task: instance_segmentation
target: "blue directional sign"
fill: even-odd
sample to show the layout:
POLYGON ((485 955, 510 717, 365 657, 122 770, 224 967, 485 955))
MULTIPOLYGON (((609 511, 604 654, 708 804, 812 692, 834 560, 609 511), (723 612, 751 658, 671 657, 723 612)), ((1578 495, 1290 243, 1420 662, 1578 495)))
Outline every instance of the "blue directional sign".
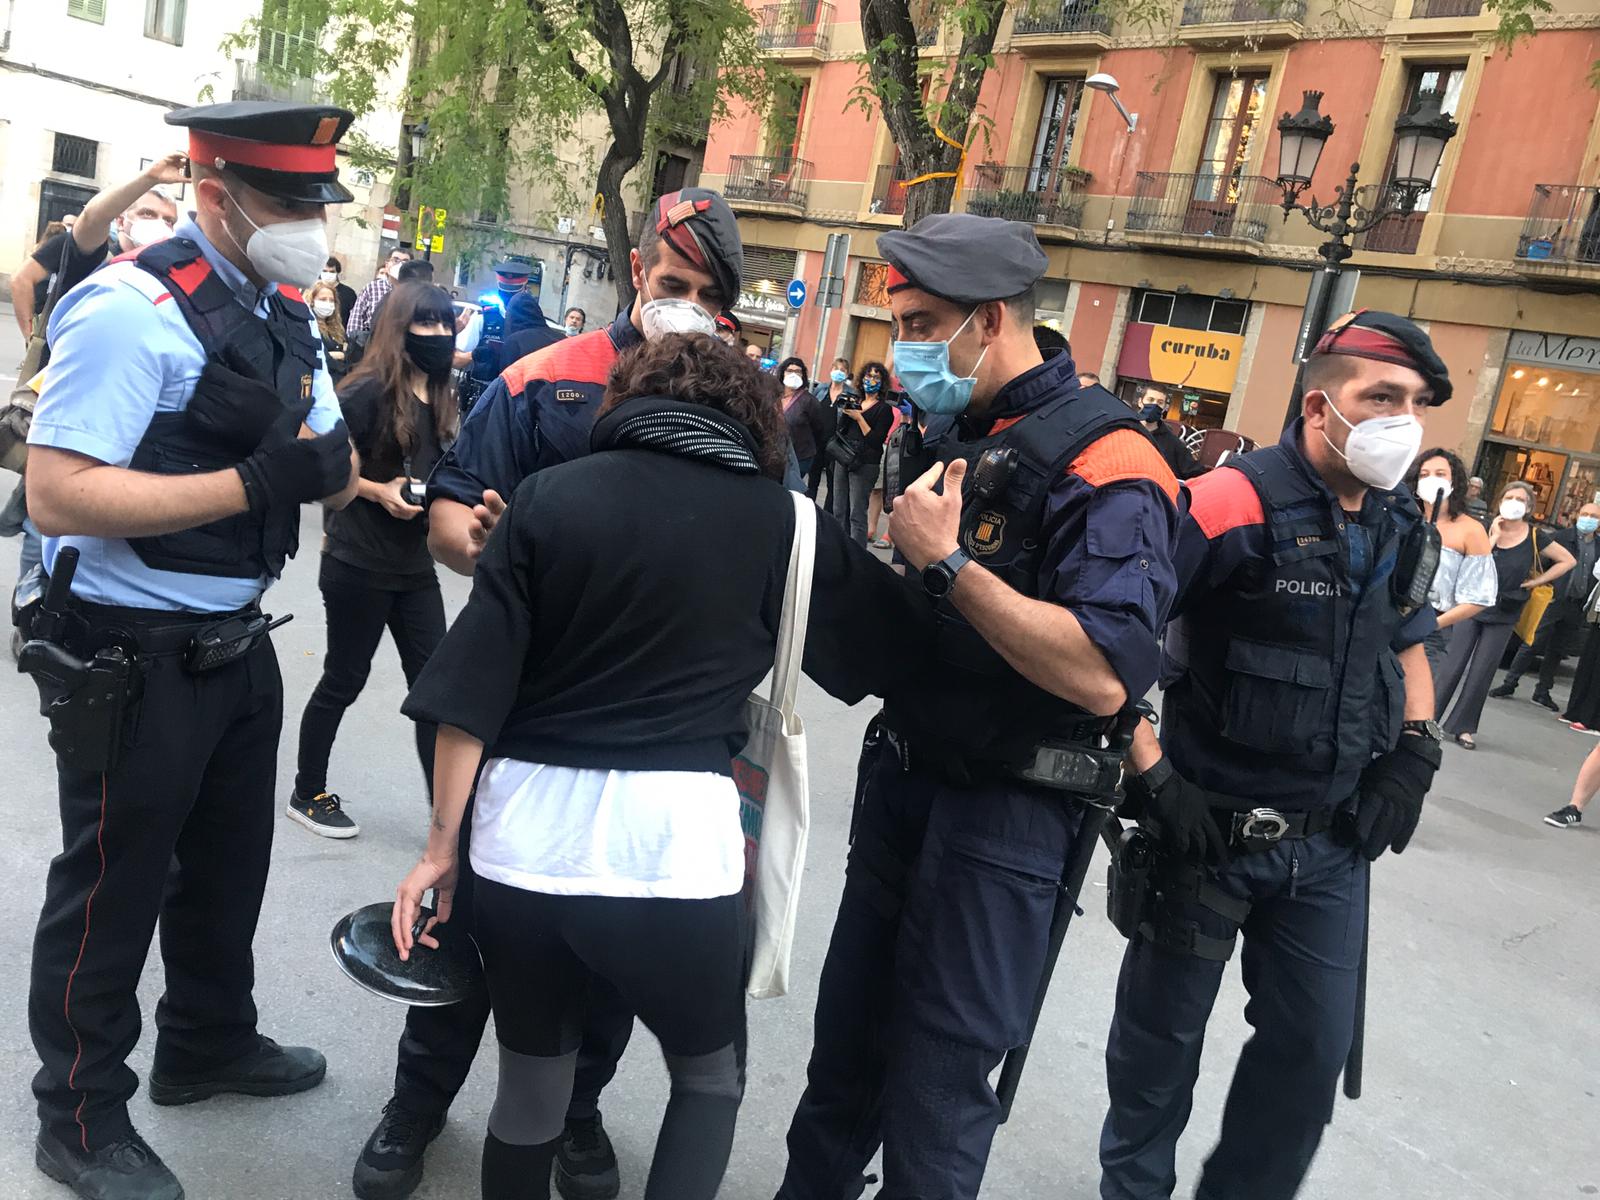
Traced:
POLYGON ((793 279, 788 286, 787 293, 788 304, 795 309, 801 309, 804 305, 807 294, 807 288, 805 282, 801 279, 793 279))

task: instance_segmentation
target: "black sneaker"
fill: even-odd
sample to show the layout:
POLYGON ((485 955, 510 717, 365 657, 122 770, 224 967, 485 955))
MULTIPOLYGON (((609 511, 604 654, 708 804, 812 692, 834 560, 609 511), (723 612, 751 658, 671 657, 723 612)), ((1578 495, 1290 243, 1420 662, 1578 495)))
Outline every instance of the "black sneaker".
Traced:
POLYGON ((286 809, 288 817, 320 836, 337 839, 354 838, 359 832, 359 827, 342 809, 342 801, 338 795, 330 793, 321 793, 310 799, 303 799, 296 793, 292 793, 286 809))
POLYGON ((558 1146, 554 1177, 556 1189, 565 1200, 611 1200, 620 1194, 620 1173, 615 1153, 598 1114, 591 1119, 567 1121, 558 1146))
POLYGON ((1532 702, 1552 712, 1560 713, 1560 705, 1552 699, 1550 695, 1546 693, 1537 693, 1532 696, 1532 702))
POLYGON ((427 1116, 405 1107, 398 1098, 391 1098, 385 1106, 379 1122, 363 1148, 354 1170, 352 1187, 359 1200, 402 1200, 411 1195, 421 1181, 426 1150, 442 1129, 445 1122, 445 1114, 427 1116))
POLYGON ((1488 695, 1493 698, 1508 698, 1514 695, 1517 687, 1516 683, 1503 683, 1489 691, 1488 695))
POLYGON ((255 1050, 227 1064, 201 1072, 166 1072, 152 1068, 148 1088, 152 1103, 164 1106, 186 1105, 224 1093, 264 1097, 289 1095, 309 1090, 322 1082, 326 1072, 326 1061, 318 1051, 302 1047, 283 1047, 262 1035, 255 1050))
POLYGON ((1582 818, 1582 812, 1576 806, 1569 804, 1544 817, 1545 823, 1558 828, 1574 828, 1581 824, 1582 818))
POLYGON ((83 1200, 183 1200, 184 1191, 176 1176, 135 1132, 92 1153, 85 1153, 78 1144, 63 1142, 41 1127, 36 1139, 35 1160, 37 1167, 48 1177, 67 1186, 83 1200))

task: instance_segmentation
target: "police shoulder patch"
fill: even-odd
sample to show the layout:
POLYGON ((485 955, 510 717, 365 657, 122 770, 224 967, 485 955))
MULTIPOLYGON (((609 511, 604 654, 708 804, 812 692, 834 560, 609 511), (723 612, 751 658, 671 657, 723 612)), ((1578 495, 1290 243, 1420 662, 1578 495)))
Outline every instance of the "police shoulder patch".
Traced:
POLYGON ((974 557, 984 557, 994 554, 1001 547, 1006 519, 1005 514, 986 509, 979 514, 976 520, 967 531, 965 539, 967 552, 974 557))

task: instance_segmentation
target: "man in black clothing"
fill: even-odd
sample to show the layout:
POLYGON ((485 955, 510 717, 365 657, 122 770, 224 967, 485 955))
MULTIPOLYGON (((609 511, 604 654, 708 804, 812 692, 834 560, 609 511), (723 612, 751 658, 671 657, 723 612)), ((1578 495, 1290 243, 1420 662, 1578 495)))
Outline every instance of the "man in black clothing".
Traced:
POLYGON ((1541 661, 1532 701, 1554 713, 1562 710, 1550 694, 1555 675, 1587 626, 1584 617, 1585 602, 1595 583, 1593 572, 1600 549, 1596 531, 1600 529, 1600 505, 1588 502, 1580 508, 1574 528, 1555 531, 1551 539, 1570 552, 1576 561, 1574 569, 1553 584, 1556 594, 1541 619, 1533 642, 1518 649, 1500 686, 1490 692, 1491 697, 1506 698, 1514 695, 1522 676, 1531 670, 1536 659, 1541 661))
POLYGON ((1204 472, 1193 455, 1164 418, 1163 408, 1158 402, 1144 404, 1139 413, 1140 419, 1162 457, 1180 480, 1191 478, 1204 472))
POLYGON ((320 278, 335 288, 341 323, 347 323, 357 298, 357 292, 342 281, 342 261, 336 257, 330 256, 320 278))
POLYGON ((106 260, 110 248, 106 232, 114 224, 120 254, 169 236, 177 219, 177 205, 158 187, 184 180, 184 156, 175 153, 154 163, 145 171, 117 187, 104 190, 89 201, 70 230, 53 237, 37 248, 12 278, 11 293, 15 316, 25 339, 32 335, 35 316, 46 309, 50 296, 61 296, 82 281, 106 260))

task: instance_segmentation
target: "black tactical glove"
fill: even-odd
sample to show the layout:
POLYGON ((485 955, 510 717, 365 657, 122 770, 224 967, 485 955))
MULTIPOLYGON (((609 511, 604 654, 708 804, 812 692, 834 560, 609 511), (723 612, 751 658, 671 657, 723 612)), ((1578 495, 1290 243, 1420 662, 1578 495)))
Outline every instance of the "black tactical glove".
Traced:
POLYGON ((1368 861, 1374 861, 1387 849, 1399 854, 1406 848, 1417 826, 1425 797, 1442 759, 1441 746, 1429 737, 1403 733, 1396 748, 1374 759, 1362 773, 1354 819, 1355 842, 1368 861))
POLYGON ((297 436, 299 425, 271 385, 239 369, 246 365, 233 354, 225 352, 225 361, 209 358, 185 410, 188 423, 242 456, 249 455, 261 447, 269 432, 275 433, 271 441, 280 442, 297 436))
POLYGON ((329 432, 309 438, 297 438, 284 442, 269 442, 236 466, 244 484, 251 512, 259 513, 271 506, 309 502, 340 492, 349 483, 351 468, 348 432, 342 419, 329 432))
POLYGON ((1139 819, 1149 826, 1166 849, 1195 860, 1220 865, 1228 863, 1228 837, 1213 814, 1206 792, 1181 777, 1163 759, 1147 773, 1130 777, 1124 784, 1126 802, 1119 811, 1124 815, 1139 819), (1154 787, 1149 786, 1151 777, 1157 781, 1154 787))

